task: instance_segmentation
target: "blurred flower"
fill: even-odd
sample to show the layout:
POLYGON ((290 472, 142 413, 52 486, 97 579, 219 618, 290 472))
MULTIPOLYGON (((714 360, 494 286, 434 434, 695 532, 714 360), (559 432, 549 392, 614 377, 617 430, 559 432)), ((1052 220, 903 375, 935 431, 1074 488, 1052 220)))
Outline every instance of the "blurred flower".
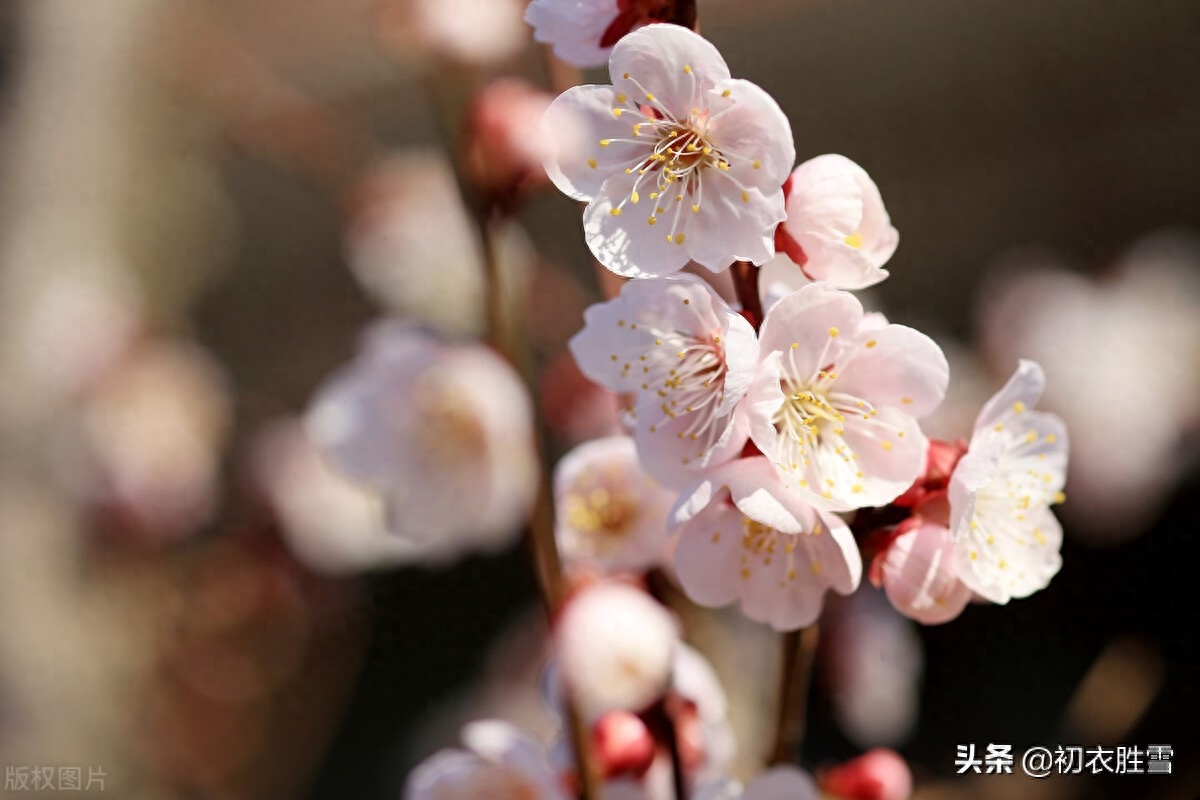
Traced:
POLYGON ((886 749, 874 749, 854 759, 825 771, 818 776, 821 789, 845 800, 907 800, 912 792, 912 775, 907 763, 894 751, 886 749))
MULTIPOLYGON (((423 151, 410 151, 388 157, 376 163, 352 191, 345 244, 346 259, 353 274, 368 293, 389 311, 434 325, 443 331, 475 335, 484 331, 484 277, 480 244, 457 187, 452 169, 442 155, 423 151)), ((497 250, 506 284, 503 291, 512 296, 526 282, 532 261, 528 245, 518 227, 501 227, 497 250)))
POLYGON ((584 717, 591 722, 610 710, 642 711, 667 691, 678 642, 678 627, 668 612, 644 592, 630 585, 616 582, 604 582, 584 588, 568 600, 554 626, 555 649, 565 683, 584 717))
POLYGON ((1042 404, 1071 423, 1072 473, 1067 487, 1073 501, 1062 509, 1072 532, 1099 542, 1126 540, 1146 530, 1165 497, 1184 472, 1195 450, 1189 444, 1200 418, 1200 245, 1195 240, 1162 234, 1136 245, 1112 273, 1096 281, 1066 271, 1050 259, 1017 254, 998 266, 1004 277, 981 294, 982 346, 990 362, 1006 371, 1020 357, 1036 358, 1053 377, 1042 404), (1113 452, 1110 432, 1129 428, 1129 405, 1152 407, 1154 412, 1139 414, 1130 435, 1122 437, 1118 454, 1113 452), (1120 385, 1124 402, 1098 402, 1120 385))
POLYGON ((943 398, 949 378, 945 357, 930 338, 911 328, 893 324, 881 325, 864 317, 863 307, 853 295, 814 283, 783 298, 767 314, 760 331, 762 362, 746 398, 752 440, 776 466, 784 482, 807 501, 835 511, 887 504, 907 489, 918 475, 925 461, 926 440, 916 421, 936 408, 943 398))
POLYGON ((808 160, 794 170, 784 187, 787 217, 776 231, 776 246, 800 266, 809 278, 843 289, 861 289, 881 282, 890 274, 883 267, 898 246, 898 231, 892 226, 877 187, 861 167, 842 155, 827 154, 808 160))
POLYGON ((210 355, 192 343, 164 340, 145 344, 128 354, 85 394, 80 408, 79 443, 82 450, 70 467, 84 495, 103 509, 121 534, 156 540, 179 538, 193 532, 210 518, 217 498, 220 463, 230 424, 231 412, 225 376, 210 355))
POLYGON ((532 0, 525 13, 525 20, 535 28, 534 37, 536 41, 553 46, 555 57, 580 68, 605 65, 614 44, 632 30, 655 21, 673 21, 678 3, 674 0, 532 0))
POLYGON ((830 588, 845 595, 857 588, 861 575, 861 557, 849 528, 837 517, 809 506, 795 493, 787 490, 765 458, 743 458, 712 470, 707 478, 681 494, 673 519, 680 527, 674 561, 677 578, 688 597, 703 606, 723 606, 740 599, 742 612, 751 619, 768 624, 778 630, 794 630, 811 624, 820 614, 824 592, 830 588))
POLYGON ((702 787, 694 794, 695 800, 820 800, 820 795, 814 782, 809 774, 791 766, 773 768, 761 774, 746 788, 736 781, 718 781, 702 787))
POLYGON ((376 18, 379 25, 379 35, 386 47, 397 55, 405 57, 426 53, 470 66, 487 66, 516 56, 526 45, 527 30, 522 20, 522 4, 516 0, 378 0, 376 18))
POLYGON ((637 394, 635 441, 645 470, 666 485, 677 486, 691 482, 699 470, 734 457, 740 452, 747 438, 745 418, 735 411, 751 380, 758 351, 753 329, 741 315, 734 311, 706 284, 695 276, 683 275, 670 278, 637 280, 625 283, 618 298, 591 306, 585 313, 586 327, 570 340, 570 349, 586 376, 614 391, 637 394))
POLYGON ((410 774, 405 787, 405 800, 478 800, 485 797, 500 800, 568 800, 569 795, 546 758, 543 748, 526 733, 502 721, 486 721, 473 723, 465 727, 462 734, 467 750, 444 750, 427 759, 410 774))
POLYGON ((829 668, 824 670, 831 682, 830 698, 837 724, 849 740, 860 746, 900 745, 915 730, 920 702, 919 690, 923 669, 922 643, 913 625, 897 613, 878 592, 858 591, 836 606, 827 627, 829 668))
POLYGON ((1043 370, 1036 362, 1022 360, 1009 382, 981 409, 968 450, 955 467, 949 486, 950 514, 949 526, 954 539, 956 571, 964 584, 976 593, 996 603, 1007 603, 1010 599, 1024 597, 1045 587, 1061 566, 1062 529, 1049 506, 1063 501, 1067 458, 1067 434, 1062 420, 1055 415, 1031 410, 1040 398, 1046 381, 1043 370))
POLYGON ((324 573, 339 574, 406 563, 437 562, 449 556, 448 542, 438 539, 419 544, 396 536, 386 530, 383 504, 378 496, 331 469, 296 420, 278 420, 259 432, 253 444, 252 465, 254 483, 262 490, 279 518, 286 541, 297 558, 309 568, 324 573))
POLYGON ((563 193, 588 204, 584 214, 585 238, 596 259, 622 276, 660 276, 676 272, 692 259, 712 271, 722 271, 738 258, 761 264, 774 254, 774 228, 784 217, 782 185, 796 157, 789 122, 773 99, 751 82, 731 79, 725 61, 710 43, 683 27, 657 23, 632 32, 615 45, 609 65, 614 86, 576 86, 557 98, 546 113, 542 136, 557 147, 545 164, 551 180, 563 193), (641 207, 645 215, 624 215, 641 207))
POLYGON ((58 394, 74 394, 99 378, 132 346, 142 324, 142 299, 136 286, 113 264, 97 263, 83 270, 51 269, 46 277, 47 285, 34 303, 27 324, 17 332, 24 339, 22 352, 35 375, 58 394))
POLYGON ((468 112, 469 128, 467 142, 469 167, 477 185, 496 191, 514 188, 526 182, 545 181, 543 162, 550 153, 550 146, 539 134, 540 122, 553 98, 527 81, 514 78, 499 78, 486 85, 474 98, 468 112))
POLYGON ((565 456, 555 468, 554 482, 559 550, 566 562, 590 562, 611 570, 643 570, 654 566, 664 557, 667 541, 667 517, 675 494, 664 489, 642 471, 633 440, 625 435, 583 443, 565 456))
POLYGON ((361 354, 322 385, 310 407, 306 425, 309 436, 339 470, 385 498, 388 530, 417 543, 435 542, 455 551, 493 550, 510 543, 526 518, 537 489, 537 467, 530 402, 520 378, 509 365, 483 346, 446 343, 402 322, 384 321, 369 329, 361 354))

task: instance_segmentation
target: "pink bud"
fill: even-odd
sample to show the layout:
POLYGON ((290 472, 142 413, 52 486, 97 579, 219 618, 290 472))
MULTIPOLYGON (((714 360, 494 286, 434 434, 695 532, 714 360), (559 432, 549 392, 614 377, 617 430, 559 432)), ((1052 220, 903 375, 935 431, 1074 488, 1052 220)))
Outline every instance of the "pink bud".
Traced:
POLYGON ((824 772, 819 777, 819 784, 823 790, 846 800, 907 800, 912 793, 912 776, 906 762, 893 750, 880 748, 871 750, 858 757, 824 772))
POLYGON ((644 722, 635 714, 624 711, 612 711, 602 715, 592 728, 593 745, 599 768, 606 779, 626 775, 640 778, 649 770, 656 756, 656 742, 644 722))

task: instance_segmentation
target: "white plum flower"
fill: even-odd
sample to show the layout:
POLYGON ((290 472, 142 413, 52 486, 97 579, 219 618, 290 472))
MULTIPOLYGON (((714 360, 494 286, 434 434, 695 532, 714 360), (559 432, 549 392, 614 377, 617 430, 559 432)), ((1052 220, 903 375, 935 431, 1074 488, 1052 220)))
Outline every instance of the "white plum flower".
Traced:
POLYGON ((517 373, 489 349, 476 345, 449 344, 404 323, 383 322, 370 329, 360 356, 326 382, 317 395, 305 421, 308 434, 337 469, 385 498, 389 531, 416 542, 441 541, 459 551, 495 549, 509 543, 528 515, 537 487, 537 467, 530 400, 517 373))
POLYGON ((926 522, 901 533, 890 543, 878 562, 878 569, 872 573, 882 585, 889 601, 902 614, 924 624, 937 624, 946 622, 960 615, 971 598, 971 591, 959 580, 955 562, 955 545, 949 530, 944 525, 926 522))
POLYGON ((778 630, 794 630, 811 624, 820 614, 825 591, 829 588, 846 595, 858 587, 862 570, 861 557, 849 528, 838 517, 805 504, 796 493, 785 488, 766 458, 756 457, 738 460, 713 470, 689 491, 682 493, 672 519, 680 526, 674 560, 676 575, 687 596, 700 605, 716 607, 740 601, 742 612, 752 620, 766 623, 778 630))
POLYGON ((566 561, 592 563, 612 570, 645 570, 662 561, 667 545, 667 517, 676 494, 665 489, 642 471, 634 442, 629 436, 615 436, 584 443, 565 455, 555 469, 554 486, 559 550, 566 561))
POLYGON ((555 623, 554 638, 557 657, 565 684, 583 716, 590 722, 606 712, 615 710, 642 711, 667 692, 679 639, 678 627, 668 611, 640 589, 621 582, 602 582, 585 588, 568 600, 555 623))
POLYGON ((783 298, 767 313, 759 334, 761 365, 746 398, 752 441, 774 464, 787 485, 814 504, 837 511, 887 504, 909 488, 925 464, 927 442, 916 421, 934 410, 944 397, 949 377, 947 361, 935 342, 921 332, 864 314, 861 304, 851 294, 815 282, 783 298))
POLYGON ((419 765, 406 780, 404 800, 478 800, 483 797, 492 800, 569 800, 570 796, 559 777, 550 765, 542 746, 527 733, 503 721, 485 721, 469 724, 463 730, 462 737, 467 750, 448 749, 438 752, 419 765))
POLYGON ((676 487, 691 483, 699 470, 738 456, 748 436, 746 419, 736 410, 752 379, 759 351, 753 328, 700 279, 686 274, 669 278, 637 280, 625 283, 618 298, 591 306, 585 313, 585 328, 570 341, 570 348, 585 376, 613 391, 635 393, 635 438, 644 469, 666 485, 676 487))
POLYGON ((673 24, 652 24, 635 31, 615 44, 609 66, 613 86, 585 85, 572 88, 554 100, 543 121, 542 138, 555 144, 554 153, 545 163, 550 178, 561 191, 588 204, 584 214, 585 237, 594 257, 612 271, 631 278, 675 273, 691 259, 717 273, 739 259, 761 264, 773 255, 775 227, 784 217, 783 186, 795 157, 790 125, 773 98, 748 81, 731 78, 726 64, 714 46, 695 33, 673 24))
POLYGON ((958 461, 949 484, 950 529, 954 538, 955 566, 960 580, 973 592, 1000 605, 1044 588, 1061 567, 1062 528, 1049 507, 1065 499, 1062 491, 1066 477, 1068 441, 1065 426, 1057 415, 1032 410, 1045 388, 1044 370, 1035 362, 1022 360, 1012 378, 981 410, 967 453, 958 461))
POLYGON ((712 782, 701 787, 694 794, 695 800, 820 800, 821 796, 816 784, 808 773, 791 766, 776 767, 761 774, 745 789, 738 781, 728 780, 712 782))
POLYGON ((898 246, 898 232, 891 224, 878 189, 866 172, 856 163, 841 155, 827 154, 808 160, 795 169, 785 186, 787 218, 777 231, 776 245, 802 267, 807 277, 844 289, 862 289, 880 282, 890 274, 883 267, 898 246))
POLYGON ((618 0, 532 0, 525 12, 525 19, 534 29, 534 40, 551 45, 555 56, 568 63, 580 67, 591 67, 603 65, 607 61, 613 45, 621 35, 630 31, 637 22, 638 9, 622 10, 621 5, 631 5, 618 0))

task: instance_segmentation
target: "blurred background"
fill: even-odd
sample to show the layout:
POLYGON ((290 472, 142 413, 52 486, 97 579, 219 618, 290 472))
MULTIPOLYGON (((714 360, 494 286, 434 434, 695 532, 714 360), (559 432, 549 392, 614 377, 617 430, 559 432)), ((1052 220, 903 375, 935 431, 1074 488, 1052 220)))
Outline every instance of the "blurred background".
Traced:
MULTIPOLYGON (((295 425, 320 381, 352 356, 364 325, 386 313, 417 316, 459 335, 481 330, 479 243, 455 177, 490 187, 469 146, 493 124, 478 93, 497 76, 518 76, 547 91, 564 77, 532 43, 519 0, 104 0, 12 0, 0 5, 0 764, 79 765, 105 770, 105 793, 122 798, 396 798, 413 764, 452 740, 462 719, 497 713, 537 728, 540 628, 533 568, 524 547, 432 568, 374 548, 347 553, 328 542, 368 519, 326 484, 295 425)), ((866 167, 879 186, 902 240, 888 279, 866 302, 935 336, 950 354, 953 390, 933 433, 966 436, 976 411, 1023 355, 1043 361, 1050 385, 1045 404, 1065 417, 1073 436, 1063 569, 1046 591, 1004 607, 973 607, 949 625, 919 629, 861 599, 835 604, 819 657, 802 763, 812 768, 879 743, 897 748, 912 764, 921 797, 1183 798, 1200 796, 1194 572, 1200 501, 1196 439, 1200 408, 1200 5, 1192 1, 1051 0, 1041 3, 854 0, 699 0, 700 24, 734 71, 772 93, 792 120, 799 160, 839 151, 866 167), (957 744, 1174 746, 1174 774, 1030 781, 1021 776, 954 778, 957 744), (878 630, 836 620, 884 614, 878 630)), ((600 288, 580 235, 577 207, 521 175, 519 212, 501 237, 506 268, 548 387, 581 385, 560 355, 600 288)), ((586 429, 549 388, 541 397, 558 453, 586 429)), ((536 125, 539 99, 524 85, 498 105, 536 125)))

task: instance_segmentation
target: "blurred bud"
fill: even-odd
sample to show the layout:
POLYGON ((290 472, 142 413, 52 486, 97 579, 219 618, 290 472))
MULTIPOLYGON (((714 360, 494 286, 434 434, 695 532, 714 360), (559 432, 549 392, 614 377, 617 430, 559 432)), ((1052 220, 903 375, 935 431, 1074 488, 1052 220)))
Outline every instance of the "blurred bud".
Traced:
MULTIPOLYGON (((391 312, 425 322, 450 333, 476 335, 484 332, 485 284, 481 248, 473 225, 462 201, 451 166, 442 155, 423 151, 410 151, 379 160, 351 191, 344 253, 351 272, 370 296, 391 312)), ((528 243, 518 226, 500 227, 497 248, 506 296, 516 295, 528 280, 533 259, 528 243)))
POLYGON ((832 682, 831 694, 836 722, 848 738, 860 747, 893 746, 903 741, 913 730, 919 705, 919 684, 923 668, 923 653, 920 640, 912 624, 896 613, 878 592, 859 591, 837 607, 838 613, 831 619, 828 655, 832 662, 827 672, 832 682))
POLYGON ((569 796, 549 762, 541 745, 524 731, 502 721, 490 720, 470 724, 465 727, 462 735, 466 750, 449 749, 438 752, 419 765, 409 776, 404 789, 404 800, 479 800, 483 798, 520 798, 524 800, 568 800, 569 796))
POLYGON ((907 800, 912 792, 912 777, 908 765, 897 753, 888 749, 874 749, 852 760, 821 773, 818 778, 819 785, 825 791, 845 800, 907 800))
POLYGON ((119 534, 157 540, 184 537, 210 519, 218 493, 219 465, 229 430, 231 409, 225 377, 217 363, 204 351, 190 343, 162 341, 139 347, 95 385, 82 400, 79 432, 83 458, 77 476, 84 495, 107 513, 119 534))
POLYGON ((642 591, 627 584, 607 582, 591 585, 569 599, 556 622, 554 638, 563 677, 572 698, 589 721, 610 710, 641 711, 663 696, 667 689, 678 638, 677 626, 667 610, 642 591))
POLYGON ((653 736, 641 718, 627 711, 611 711, 602 715, 592 727, 592 737, 598 769, 606 779, 620 775, 642 776, 649 770, 657 755, 657 746, 653 736))
POLYGON ((425 54, 470 66, 485 66, 514 57, 527 45, 528 30, 523 21, 523 8, 519 0, 378 0, 376 15, 379 37, 385 47, 398 57, 410 58, 415 54, 425 54))
POLYGON ((484 346, 446 343, 412 326, 386 320, 369 329, 361 354, 321 386, 306 417, 306 431, 334 467, 383 498, 389 531, 410 541, 458 552, 493 551, 510 543, 526 519, 537 489, 538 465, 534 445, 532 407, 523 384, 513 368, 484 346))
POLYGON ((541 121, 553 97, 525 81, 514 78, 501 78, 491 82, 475 97, 469 111, 468 164, 474 179, 479 186, 495 191, 510 189, 526 183, 542 184, 547 182, 543 161, 549 150, 546 140, 540 134, 541 121))
POLYGON ((540 382, 540 406, 544 423, 558 437, 572 443, 618 434, 624 431, 620 417, 620 407, 617 394, 587 379, 580 370, 576 361, 568 352, 563 352, 543 369, 540 382))

